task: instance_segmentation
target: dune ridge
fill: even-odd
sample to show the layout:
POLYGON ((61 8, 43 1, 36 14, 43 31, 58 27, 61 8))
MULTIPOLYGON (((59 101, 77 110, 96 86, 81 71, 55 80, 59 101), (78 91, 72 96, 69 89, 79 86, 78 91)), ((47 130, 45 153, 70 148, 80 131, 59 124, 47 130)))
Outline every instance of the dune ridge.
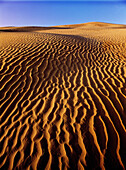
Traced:
POLYGON ((111 24, 111 29, 106 29, 105 23, 91 23, 88 25, 94 25, 87 29, 87 25, 80 25, 80 27, 67 29, 67 28, 56 29, 56 28, 40 30, 29 31, 28 28, 24 33, 24 29, 19 31, 4 31, 4 27, 0 33, 0 107, 0 169, 80 169, 126 169, 126 163, 126 106, 126 45, 125 41, 126 37, 126 32, 125 28, 121 29, 116 26, 111 24))

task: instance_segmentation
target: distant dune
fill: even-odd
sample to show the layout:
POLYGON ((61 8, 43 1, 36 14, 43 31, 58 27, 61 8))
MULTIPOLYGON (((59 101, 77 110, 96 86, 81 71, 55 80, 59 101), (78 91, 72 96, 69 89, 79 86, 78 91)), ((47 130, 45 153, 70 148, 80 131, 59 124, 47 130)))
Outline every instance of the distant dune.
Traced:
POLYGON ((0 168, 3 169, 53 169, 51 170, 62 169, 80 170, 87 169, 117 169, 121 170, 126 168, 126 26, 113 24, 92 22, 84 24, 56 26, 52 27, 8 27, 0 28, 0 113, 0 168))

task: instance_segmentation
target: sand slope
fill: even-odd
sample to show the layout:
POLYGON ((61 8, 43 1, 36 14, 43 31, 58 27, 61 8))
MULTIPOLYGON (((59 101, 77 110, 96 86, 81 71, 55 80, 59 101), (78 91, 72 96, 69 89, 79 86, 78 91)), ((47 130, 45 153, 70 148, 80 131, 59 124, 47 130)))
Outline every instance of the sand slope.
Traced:
POLYGON ((89 23, 78 25, 53 27, 50 29, 43 28, 1 28, 0 32, 0 107, 0 169, 73 169, 126 169, 126 29, 124 25, 117 25, 102 23, 89 23))

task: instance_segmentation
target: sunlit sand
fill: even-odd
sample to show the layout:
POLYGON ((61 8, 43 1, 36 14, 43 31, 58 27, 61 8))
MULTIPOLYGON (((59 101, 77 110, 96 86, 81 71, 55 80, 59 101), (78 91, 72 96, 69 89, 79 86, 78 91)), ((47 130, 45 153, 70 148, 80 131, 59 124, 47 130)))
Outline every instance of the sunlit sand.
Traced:
POLYGON ((0 109, 0 169, 6 169, 61 169, 126 169, 126 25, 120 25, 94 22, 83 24, 58 26, 52 27, 10 27, 0 28, 0 109))

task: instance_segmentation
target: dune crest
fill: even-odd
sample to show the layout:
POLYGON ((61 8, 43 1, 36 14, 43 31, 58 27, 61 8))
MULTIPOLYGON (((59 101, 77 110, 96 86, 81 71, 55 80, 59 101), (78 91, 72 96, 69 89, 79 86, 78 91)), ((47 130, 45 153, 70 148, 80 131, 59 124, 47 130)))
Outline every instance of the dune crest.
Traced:
POLYGON ((126 33, 125 26, 102 23, 90 23, 77 26, 61 26, 61 28, 53 27, 50 29, 28 28, 0 28, 0 107, 0 169, 7 169, 75 169, 125 169, 126 167, 126 73, 126 33))

